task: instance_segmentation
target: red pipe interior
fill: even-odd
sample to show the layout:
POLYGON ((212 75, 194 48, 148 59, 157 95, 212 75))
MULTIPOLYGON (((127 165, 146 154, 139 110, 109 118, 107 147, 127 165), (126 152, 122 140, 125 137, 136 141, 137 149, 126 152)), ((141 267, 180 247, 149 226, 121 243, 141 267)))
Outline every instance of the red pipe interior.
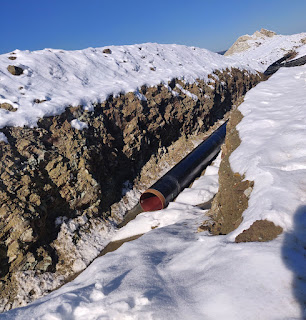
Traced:
POLYGON ((153 211, 160 210, 164 208, 163 201, 156 195, 150 192, 146 192, 142 194, 140 198, 140 204, 143 210, 146 211, 153 211))

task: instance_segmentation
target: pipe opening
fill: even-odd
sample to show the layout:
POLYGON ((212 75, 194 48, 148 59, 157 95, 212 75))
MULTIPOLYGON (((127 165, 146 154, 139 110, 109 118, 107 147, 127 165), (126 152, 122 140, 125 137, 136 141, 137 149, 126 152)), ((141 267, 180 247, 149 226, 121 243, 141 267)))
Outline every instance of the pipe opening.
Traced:
POLYGON ((165 206, 165 199, 163 195, 158 191, 153 189, 149 189, 141 195, 140 200, 140 204, 143 210, 146 211, 154 211, 163 209, 165 206))

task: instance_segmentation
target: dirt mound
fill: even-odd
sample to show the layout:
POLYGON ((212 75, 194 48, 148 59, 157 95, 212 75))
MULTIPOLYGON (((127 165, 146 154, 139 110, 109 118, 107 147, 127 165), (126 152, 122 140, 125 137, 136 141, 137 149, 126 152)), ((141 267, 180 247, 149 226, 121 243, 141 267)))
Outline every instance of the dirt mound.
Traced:
POLYGON ((235 242, 237 243, 242 242, 252 242, 256 241, 261 242, 269 241, 274 239, 280 234, 284 231, 281 227, 275 225, 274 223, 267 220, 256 220, 250 227, 249 229, 245 230, 235 238, 235 242))

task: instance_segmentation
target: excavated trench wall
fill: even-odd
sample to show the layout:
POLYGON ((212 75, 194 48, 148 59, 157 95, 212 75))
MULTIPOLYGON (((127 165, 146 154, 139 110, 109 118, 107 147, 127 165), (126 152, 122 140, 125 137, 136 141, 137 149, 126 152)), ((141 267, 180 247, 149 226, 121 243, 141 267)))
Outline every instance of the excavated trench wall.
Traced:
POLYGON ((232 70, 216 71, 211 75, 208 84, 200 80, 193 84, 188 84, 176 79, 172 80, 168 86, 142 87, 140 91, 142 95, 141 100, 132 93, 113 97, 95 107, 94 111, 86 111, 81 107, 69 107, 62 115, 40 119, 37 128, 7 127, 1 130, 6 135, 9 143, 0 142, 0 185, 0 310, 7 310, 27 303, 53 289, 52 280, 63 281, 72 274, 86 267, 94 257, 86 255, 83 249, 86 242, 96 248, 96 256, 101 248, 103 233, 108 227, 111 221, 119 221, 122 216, 120 201, 128 201, 122 190, 128 185, 142 191, 155 181, 157 175, 148 175, 147 171, 156 172, 163 164, 161 155, 171 150, 179 160, 193 146, 189 138, 206 131, 238 102, 244 94, 261 80, 261 75, 250 74, 246 71, 232 70), (88 128, 77 130, 70 124, 74 118, 86 123, 88 128), (38 279, 39 286, 30 286, 34 279, 38 279), (82 263, 76 264, 77 259, 82 257, 82 263), (36 287, 40 288, 38 293, 36 287))
MULTIPOLYGON (((227 125, 227 131, 224 145, 222 147, 222 158, 219 170, 219 190, 212 202, 212 206, 208 214, 212 220, 205 221, 203 225, 199 227, 199 231, 208 230, 214 235, 224 235, 230 233, 238 227, 242 221, 243 212, 248 208, 248 201, 254 186, 254 182, 245 179, 245 177, 237 172, 233 172, 229 160, 231 153, 240 145, 241 141, 236 126, 243 118, 241 112, 236 108, 231 114, 230 119, 227 125)), ((249 228, 241 233, 235 238, 235 242, 251 242, 258 241, 260 242, 272 240, 282 233, 282 228, 267 220, 256 220, 249 228)))

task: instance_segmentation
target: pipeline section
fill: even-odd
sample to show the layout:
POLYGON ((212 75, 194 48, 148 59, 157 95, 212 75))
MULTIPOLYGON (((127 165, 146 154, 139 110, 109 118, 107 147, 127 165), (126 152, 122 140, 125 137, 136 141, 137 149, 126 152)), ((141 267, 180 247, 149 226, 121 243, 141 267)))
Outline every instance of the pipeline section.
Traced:
POLYGON ((140 196, 140 204, 144 212, 145 211, 153 211, 163 209, 186 187, 202 172, 219 152, 224 141, 226 132, 226 126, 227 122, 226 122, 197 147, 177 164, 140 196))
POLYGON ((297 59, 288 61, 290 59, 293 57, 293 53, 288 53, 282 58, 278 60, 269 66, 264 73, 264 75, 269 76, 273 74, 277 71, 282 67, 290 67, 301 66, 305 64, 306 64, 306 55, 303 56, 297 59))

